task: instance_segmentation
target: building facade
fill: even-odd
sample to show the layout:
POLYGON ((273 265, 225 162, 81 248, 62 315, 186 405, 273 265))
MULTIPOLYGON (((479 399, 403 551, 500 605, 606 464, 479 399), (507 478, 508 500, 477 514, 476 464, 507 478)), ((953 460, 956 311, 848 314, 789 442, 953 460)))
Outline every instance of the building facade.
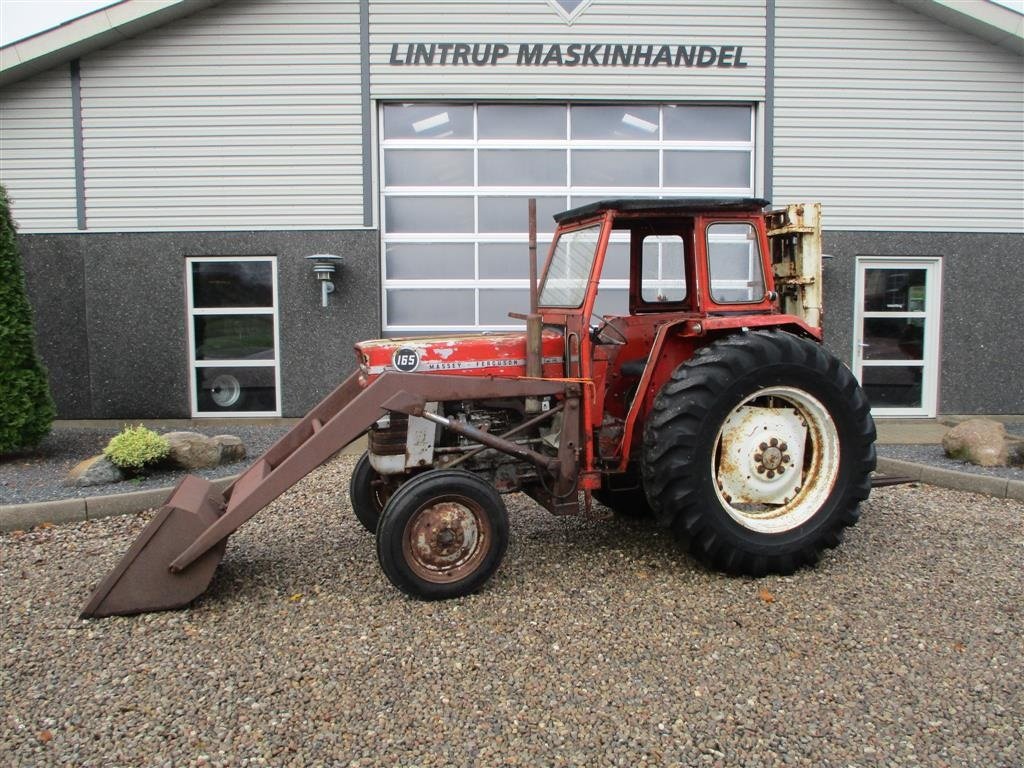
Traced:
MULTIPOLYGON (((919 0, 774 0, 519 0, 338 0, 129 0, 0 50, 0 176, 11 197, 43 357, 62 419, 302 414, 353 369, 352 342, 375 336, 514 329, 507 312, 527 306, 526 201, 537 197, 542 245, 554 228, 550 214, 607 196, 763 196, 775 202, 821 201, 824 209, 826 342, 856 371, 880 416, 1024 412, 1022 301, 1024 282, 1024 17, 993 3, 919 0), (308 256, 341 256, 326 300, 308 256)), ((621 258, 607 268, 600 293, 603 312, 623 308, 627 277, 621 258)))

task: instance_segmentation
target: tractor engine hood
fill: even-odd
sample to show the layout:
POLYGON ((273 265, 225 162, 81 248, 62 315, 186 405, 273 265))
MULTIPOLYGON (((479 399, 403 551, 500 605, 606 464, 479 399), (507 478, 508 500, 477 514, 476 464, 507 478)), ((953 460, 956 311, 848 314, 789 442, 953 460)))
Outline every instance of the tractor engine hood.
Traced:
MULTIPOLYGON (((489 333, 431 337, 384 339, 359 342, 355 346, 360 369, 364 375, 373 376, 389 371, 518 377, 526 375, 526 336, 524 332, 489 333)), ((563 375, 564 348, 563 334, 546 329, 542 335, 542 352, 543 374, 547 377, 559 377, 563 375)))

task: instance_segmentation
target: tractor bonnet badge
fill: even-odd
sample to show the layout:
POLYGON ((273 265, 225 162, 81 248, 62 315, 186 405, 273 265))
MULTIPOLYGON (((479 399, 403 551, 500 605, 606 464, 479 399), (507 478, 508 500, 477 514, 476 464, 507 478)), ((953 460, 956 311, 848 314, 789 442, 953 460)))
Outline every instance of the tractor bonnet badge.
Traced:
POLYGON ((401 347, 395 351, 392 361, 394 368, 402 372, 411 372, 416 370, 420 363, 419 351, 409 347, 401 347))

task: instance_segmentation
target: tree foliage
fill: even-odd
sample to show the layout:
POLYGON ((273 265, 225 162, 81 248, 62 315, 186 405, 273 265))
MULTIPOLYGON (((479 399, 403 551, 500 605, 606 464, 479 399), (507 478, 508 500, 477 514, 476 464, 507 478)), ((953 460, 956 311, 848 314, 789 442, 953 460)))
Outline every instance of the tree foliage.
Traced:
POLYGON ((55 415, 55 407, 49 390, 46 371, 36 354, 31 310, 26 293, 24 275, 17 248, 15 228, 6 191, 0 185, 0 454, 35 446, 48 434, 55 415))

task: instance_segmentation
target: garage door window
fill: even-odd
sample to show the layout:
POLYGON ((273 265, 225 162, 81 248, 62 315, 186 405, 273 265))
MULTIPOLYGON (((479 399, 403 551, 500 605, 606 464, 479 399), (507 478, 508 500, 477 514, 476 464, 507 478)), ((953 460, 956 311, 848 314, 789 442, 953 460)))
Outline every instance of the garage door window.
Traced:
POLYGON ((192 413, 196 416, 275 416, 280 415, 276 300, 277 290, 276 261, 270 257, 239 259, 224 257, 205 257, 187 259, 187 283, 189 302, 189 329, 192 413))
MULTIPOLYGON (((538 198, 538 261, 544 261, 554 227, 552 214, 601 199, 625 196, 670 197, 746 197, 754 192, 754 119, 751 105, 490 105, 489 104, 387 104, 382 107, 383 310, 386 333, 516 328, 520 323, 507 317, 509 311, 525 311, 527 303, 527 198, 538 198)), ((628 252, 628 233, 614 234, 598 300, 602 312, 627 312, 628 272, 620 257, 628 252)))

